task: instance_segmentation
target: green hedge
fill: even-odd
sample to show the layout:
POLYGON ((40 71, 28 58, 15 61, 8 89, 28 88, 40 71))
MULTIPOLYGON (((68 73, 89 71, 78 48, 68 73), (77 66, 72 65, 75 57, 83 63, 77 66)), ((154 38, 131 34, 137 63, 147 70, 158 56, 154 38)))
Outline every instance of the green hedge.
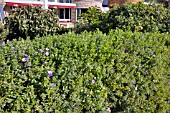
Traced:
POLYGON ((139 2, 140 3, 134 4, 130 3, 121 5, 120 6, 116 6, 110 9, 106 14, 99 11, 96 10, 98 9, 90 8, 87 13, 82 15, 82 19, 77 23, 76 24, 76 32, 81 32, 85 30, 89 31, 93 31, 99 28, 102 32, 107 33, 112 29, 116 29, 117 28, 121 29, 125 31, 130 31, 151 32, 155 32, 166 33, 166 32, 170 33, 170 9, 164 8, 163 5, 159 5, 155 4, 149 5, 139 2), (93 20, 94 16, 96 18, 93 20))
POLYGON ((64 35, 50 36, 42 38, 37 38, 33 40, 23 40, 4 43, 4 41, 0 47, 0 112, 38 112, 47 113, 51 112, 66 113, 79 113, 84 112, 97 113, 110 112, 141 113, 162 113, 169 108, 168 99, 170 86, 168 83, 167 75, 169 74, 168 69, 168 59, 170 39, 168 34, 148 33, 145 34, 136 32, 134 33, 117 30, 115 32, 111 31, 107 36, 98 31, 94 33, 87 33, 85 32, 79 35, 70 33, 64 35))
POLYGON ((137 3, 139 4, 129 4, 121 5, 120 7, 111 9, 108 16, 108 22, 107 22, 109 26, 108 29, 113 28, 111 29, 119 28, 125 30, 135 31, 148 32, 153 32, 158 31, 162 33, 170 32, 170 9, 165 8, 161 5, 154 4, 150 5, 145 4, 141 3, 137 3))
POLYGON ((100 30, 104 30, 101 28, 103 28, 107 27, 101 24, 104 23, 105 18, 106 20, 106 16, 107 14, 101 12, 103 11, 97 10, 100 8, 96 7, 90 7, 87 11, 87 12, 80 15, 80 19, 78 19, 78 20, 75 24, 74 31, 77 33, 81 33, 81 32, 86 30, 89 31, 93 31, 97 29, 95 28, 100 28, 100 30))
POLYGON ((50 10, 44 10, 40 7, 24 6, 25 7, 18 8, 14 11, 9 13, 9 16, 4 19, 4 28, 5 28, 7 33, 6 40, 19 39, 17 38, 21 37, 25 39, 29 36, 32 39, 36 37, 37 35, 41 36, 57 34, 57 33, 60 34, 67 31, 66 29, 59 26, 59 24, 58 11, 54 9, 53 10, 49 9, 50 10))
POLYGON ((3 29, 3 25, 1 21, 0 24, 0 35, 2 33, 4 28, 3 29))

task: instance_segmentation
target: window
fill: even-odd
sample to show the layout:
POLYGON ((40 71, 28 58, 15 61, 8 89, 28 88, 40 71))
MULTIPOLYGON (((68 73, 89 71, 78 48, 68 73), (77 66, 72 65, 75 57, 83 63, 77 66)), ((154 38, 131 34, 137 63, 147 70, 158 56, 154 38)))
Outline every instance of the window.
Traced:
POLYGON ((48 2, 55 2, 55 0, 48 0, 48 2))
POLYGON ((80 15, 81 14, 86 13, 88 9, 86 8, 77 8, 76 11, 76 20, 78 20, 80 15))
POLYGON ((108 0, 103 0, 102 5, 104 7, 108 7, 108 0))
POLYGON ((10 10, 11 8, 10 12, 11 10, 12 12, 16 10, 16 9, 20 7, 21 6, 10 6, 10 10))
POLYGON ((66 0, 66 3, 72 3, 72 0, 66 0))
POLYGON ((64 9, 60 9, 60 19, 64 19, 64 9))
POLYGON ((72 3, 72 0, 59 0, 60 3, 72 3))
POLYGON ((64 0, 59 0, 60 3, 64 3, 64 0))
POLYGON ((59 11, 59 15, 60 19, 70 19, 71 21, 71 9, 69 8, 60 8, 59 11))

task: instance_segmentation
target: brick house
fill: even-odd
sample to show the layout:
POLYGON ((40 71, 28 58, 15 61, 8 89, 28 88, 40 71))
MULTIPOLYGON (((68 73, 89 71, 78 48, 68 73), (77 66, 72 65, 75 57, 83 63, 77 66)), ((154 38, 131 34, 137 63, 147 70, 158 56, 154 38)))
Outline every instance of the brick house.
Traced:
POLYGON ((76 17, 75 21, 76 20, 78 19, 78 15, 83 13, 87 11, 89 7, 94 6, 96 6, 100 8, 101 10, 102 8, 102 4, 103 0, 74 0, 74 2, 76 5, 75 9, 75 13, 73 13, 73 17, 76 17))
POLYGON ((58 10, 59 20, 60 24, 64 25, 64 26, 68 27, 72 26, 74 22, 78 19, 78 15, 83 13, 86 12, 89 7, 94 6, 99 6, 97 7, 102 8, 102 4, 103 0, 4 0, 5 5, 4 6, 5 15, 7 16, 9 11, 11 11, 13 8, 18 7, 27 6, 25 5, 38 6, 44 8, 42 9, 57 8, 58 10))

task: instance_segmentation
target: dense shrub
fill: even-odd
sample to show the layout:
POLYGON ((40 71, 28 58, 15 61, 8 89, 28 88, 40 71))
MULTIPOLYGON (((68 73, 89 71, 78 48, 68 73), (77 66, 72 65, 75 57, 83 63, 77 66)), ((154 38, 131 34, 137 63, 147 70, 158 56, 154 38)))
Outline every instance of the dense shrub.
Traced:
POLYGON ((161 5, 149 5, 141 3, 137 3, 139 4, 131 4, 121 5, 120 7, 111 9, 109 13, 108 20, 107 24, 108 22, 109 28, 107 29, 112 29, 119 28, 125 30, 137 31, 146 32, 153 32, 158 31, 163 33, 164 32, 170 32, 170 10, 165 8, 161 5))
POLYGON ((0 23, 0 42, 4 40, 5 32, 4 31, 4 27, 1 21, 0 23))
POLYGON ((5 40, 7 35, 8 35, 8 33, 4 28, 4 26, 2 22, 0 22, 0 46, 1 44, 1 43, 5 40))
POLYGON ((4 32, 3 31, 3 25, 1 21, 0 23, 0 33, 4 32))
POLYGON ((167 69, 168 63, 168 55, 170 40, 169 36, 165 34, 149 33, 144 34, 136 32, 135 33, 129 32, 123 32, 118 30, 114 32, 112 30, 107 36, 98 31, 94 33, 83 33, 79 35, 70 33, 63 35, 51 36, 43 38, 37 38, 31 41, 29 39, 4 43, 0 48, 0 112, 13 112, 11 111, 20 112, 47 112, 72 113, 89 112, 93 113, 98 112, 114 112, 137 113, 162 113, 169 107, 168 98, 170 85, 168 85, 167 78, 168 73, 167 69))
POLYGON ((102 31, 106 33, 108 33, 110 29, 114 29, 118 28, 124 30, 124 31, 128 30, 130 31, 153 32, 159 32, 164 33, 169 32, 170 34, 170 9, 167 9, 162 6, 164 5, 153 5, 155 4, 149 5, 141 3, 134 4, 130 3, 127 4, 126 4, 118 6, 111 8, 109 12, 106 14, 99 12, 94 11, 96 10, 89 10, 89 12, 85 15, 81 15, 83 16, 81 21, 90 20, 92 20, 94 15, 96 17, 95 22, 95 24, 93 21, 88 21, 88 25, 87 23, 85 27, 84 26, 80 26, 77 28, 81 28, 83 32, 85 30, 83 29, 90 30, 96 30, 96 28, 98 28, 102 31), (100 23, 95 27, 94 27, 96 22, 97 23, 100 23), (93 15, 93 16, 90 15, 94 14, 93 15), (103 18, 98 18, 101 17, 103 18))
POLYGON ((77 33, 81 33, 81 32, 86 30, 89 31, 93 31, 97 29, 95 28, 100 28, 104 27, 100 25, 103 23, 105 17, 105 13, 102 13, 102 11, 100 11, 98 7, 90 7, 87 11, 87 12, 80 15, 80 19, 75 23, 75 26, 74 31, 77 33))
POLYGON ((57 10, 53 9, 54 10, 43 10, 43 9, 39 7, 25 6, 26 7, 22 7, 18 8, 14 11, 9 14, 9 16, 4 19, 5 27, 9 33, 7 37, 7 39, 16 39, 19 37, 25 38, 30 35, 31 39, 38 35, 41 36, 47 35, 48 34, 52 34, 61 33, 64 28, 60 28, 58 22, 59 24, 59 20, 57 10))

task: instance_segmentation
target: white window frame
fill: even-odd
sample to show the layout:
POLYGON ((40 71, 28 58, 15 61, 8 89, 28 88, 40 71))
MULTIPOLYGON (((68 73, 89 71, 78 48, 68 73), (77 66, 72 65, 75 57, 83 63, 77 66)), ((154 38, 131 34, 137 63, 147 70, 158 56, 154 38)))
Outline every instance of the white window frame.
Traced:
MULTIPOLYGON (((63 14, 64 19, 59 19, 59 21, 71 21, 71 8, 61 8, 61 9, 64 9, 64 13, 63 14), (66 13, 66 9, 69 9, 69 18, 67 20, 65 16, 66 14, 65 14, 66 13)), ((59 14, 59 17, 60 17, 60 14, 59 14)), ((60 13, 60 12, 59 13, 60 13)))
POLYGON ((82 10, 81 12, 82 9, 87 9, 87 8, 76 8, 76 22, 78 19, 78 9, 79 9, 79 14, 82 14, 82 10))

